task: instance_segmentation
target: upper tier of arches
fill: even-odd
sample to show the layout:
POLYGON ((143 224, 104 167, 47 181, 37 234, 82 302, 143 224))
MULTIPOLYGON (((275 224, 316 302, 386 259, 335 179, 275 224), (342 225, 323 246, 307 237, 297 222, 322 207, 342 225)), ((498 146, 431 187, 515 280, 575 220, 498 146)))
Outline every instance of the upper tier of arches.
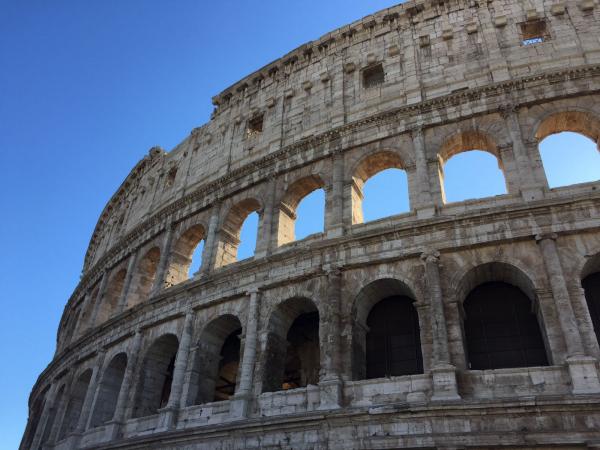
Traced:
MULTIPOLYGON (((455 127, 445 127, 446 135, 417 131, 367 146, 360 147, 270 179, 171 225, 121 261, 106 271, 104 276, 87 289, 87 294, 81 298, 76 312, 70 315, 65 335, 70 339, 128 309, 133 308, 164 289, 236 262, 242 226, 251 213, 259 214, 254 259, 260 258, 285 250, 287 245, 293 242, 297 206, 311 191, 324 190, 326 210, 313 212, 318 215, 323 214, 324 233, 310 236, 311 241, 347 233, 363 222, 362 204, 364 183, 385 169, 400 169, 405 172, 408 186, 408 220, 434 215, 454 206, 446 201, 444 191, 444 164, 456 155, 478 150, 494 156, 506 183, 505 203, 545 199, 561 193, 548 188, 537 144, 542 139, 552 134, 570 131, 598 139, 599 114, 588 111, 564 108, 548 112, 540 108, 539 118, 530 133, 536 140, 508 141, 515 133, 525 134, 526 127, 510 122, 519 120, 515 112, 496 114, 479 121, 468 120, 455 127), (203 243, 198 272, 189 273, 193 253, 203 243), (438 148, 433 158, 418 152, 424 142, 428 148, 438 148)), ((478 177, 478 173, 464 173, 461 178, 478 177)), ((497 199, 483 198, 481 205, 497 199)), ((388 192, 392 196, 398 196, 401 191, 399 186, 397 192, 388 192)), ((404 216, 397 216, 396 220, 402 221, 404 216)))
MULTIPOLYGON (((569 85, 574 79, 588 78, 593 70, 586 53, 596 51, 595 45, 559 47, 555 42, 578 42, 600 33, 598 19, 577 7, 570 7, 568 12, 551 4, 537 5, 535 11, 523 3, 481 4, 460 0, 451 2, 408 2, 374 14, 308 43, 243 79, 214 98, 216 109, 209 123, 196 129, 179 145, 168 154, 156 147, 135 167, 103 211, 90 243, 84 266, 85 273, 120 240, 145 224, 158 210, 176 209, 214 193, 235 179, 245 184, 256 182, 256 169, 274 164, 287 169, 289 163, 280 162, 292 154, 306 162, 325 148, 333 150, 363 144, 419 126, 429 128, 500 109, 508 102, 530 104, 554 97, 561 98, 588 89, 587 84, 569 85), (527 46, 522 33, 528 22, 546 25, 541 41, 527 46), (369 74, 376 74, 376 83, 369 82, 369 74), (478 70, 472 70, 473 61, 477 62, 478 70), (579 36, 579 30, 586 30, 586 36, 579 36), (435 17, 436 27, 428 26, 435 17), (570 61, 570 67, 565 69, 565 60, 570 61)), ((530 141, 534 135, 525 129, 522 137, 530 141)), ((435 157, 428 149, 428 159, 435 157)), ((427 176, 439 176, 434 171, 427 176)))

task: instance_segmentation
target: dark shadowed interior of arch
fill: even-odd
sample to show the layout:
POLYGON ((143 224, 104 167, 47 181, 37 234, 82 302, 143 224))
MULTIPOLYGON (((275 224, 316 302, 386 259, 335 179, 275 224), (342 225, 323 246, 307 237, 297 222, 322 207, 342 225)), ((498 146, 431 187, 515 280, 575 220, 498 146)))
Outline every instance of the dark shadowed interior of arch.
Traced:
POLYGON ((272 315, 269 325, 269 333, 267 339, 267 347, 265 355, 262 392, 271 392, 296 388, 318 383, 320 366, 319 315, 315 304, 307 298, 291 298, 279 305, 272 315))
POLYGON ((597 144, 587 137, 578 133, 566 131, 548 136, 540 142, 539 149, 548 183, 551 188, 586 182, 600 181, 600 153, 597 148, 597 144))
POLYGON ((410 297, 404 296, 393 296, 382 299, 371 309, 367 321, 368 331, 366 337, 366 379, 423 373, 423 365, 421 349, 419 322, 417 312, 410 297))
POLYGON ((307 386, 309 384, 317 384, 319 380, 320 359, 319 338, 319 316, 317 311, 302 314, 295 319, 287 335, 287 346, 283 379, 281 388, 284 390, 307 386))
POLYGON ((593 325, 598 342, 600 342, 600 272, 596 272, 589 275, 583 279, 582 284, 585 294, 586 300, 593 325))
POLYGON ((377 173, 367 180, 364 185, 362 195, 363 220, 366 222, 410 211, 407 175, 405 171, 398 168, 388 168, 377 173))
POLYGON ((174 366, 179 343, 177 338, 171 334, 167 334, 157 339, 148 350, 145 356, 140 374, 136 391, 136 398, 134 404, 133 417, 143 417, 157 413, 160 408, 166 406, 169 398, 173 376, 174 366))
POLYGON ((532 303, 525 293, 513 285, 503 282, 485 282, 473 289, 466 298, 463 305, 465 314, 464 327, 469 369, 477 370, 549 365, 541 331, 536 315, 532 309, 532 303))
POLYGON ((225 400, 234 394, 237 382, 240 359, 240 338, 242 330, 241 324, 238 318, 229 314, 225 314, 211 321, 205 328, 197 340, 198 344, 192 356, 188 393, 184 401, 187 406, 208 403, 208 402, 225 400))
POLYGON ((451 156, 444 164, 442 170, 443 189, 446 202, 456 202, 471 199, 484 198, 508 193, 503 171, 499 166, 497 158, 489 152, 481 150, 468 150, 451 156))
POLYGON ((88 369, 78 377, 71 390, 70 395, 65 412, 59 436, 60 439, 65 437, 76 429, 78 423, 85 398, 88 389, 92 374, 92 370, 88 369))
POLYGON ((321 188, 313 191, 307 195, 301 200, 296 209, 295 234, 295 239, 299 240, 316 233, 321 233, 324 231, 325 197, 325 191, 321 188))
POLYGON ((235 392, 238 371, 240 360, 240 337, 242 329, 238 328, 231 333, 225 340, 221 349, 217 375, 215 386, 214 401, 228 400, 235 392))
POLYGON ((40 443, 40 448, 42 448, 43 444, 47 443, 50 437, 51 432, 55 424, 57 414, 66 399, 65 398, 65 385, 62 385, 58 391, 56 395, 55 400, 49 413, 48 418, 45 424, 41 424, 44 428, 42 436, 40 443))
POLYGON ((94 407, 90 424, 91 427, 97 427, 109 421, 113 418, 119 394, 123 380, 127 364, 127 357, 125 353, 118 353, 111 361, 103 373, 94 407))
POLYGON ((256 247, 258 235, 259 215, 257 212, 252 212, 247 216, 242 225, 240 233, 240 241, 237 253, 237 259, 241 260, 252 257, 254 255, 256 247))

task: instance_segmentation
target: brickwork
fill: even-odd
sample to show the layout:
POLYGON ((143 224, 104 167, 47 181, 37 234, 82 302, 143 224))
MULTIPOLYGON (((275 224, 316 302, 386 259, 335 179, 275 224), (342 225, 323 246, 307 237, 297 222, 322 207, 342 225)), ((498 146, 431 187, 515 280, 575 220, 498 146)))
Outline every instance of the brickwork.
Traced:
POLYGON ((67 304, 59 329, 56 354, 33 388, 22 449, 127 448, 211 449, 490 448, 594 448, 600 444, 600 347, 581 280, 600 271, 600 181, 549 189, 538 147, 539 141, 554 133, 573 130, 600 144, 600 7, 592 0, 518 2, 511 0, 437 2, 416 0, 373 14, 304 45, 259 70, 215 96, 213 117, 169 153, 156 146, 137 164, 103 210, 86 253, 82 277, 67 304), (521 316, 535 325, 540 353, 536 366, 473 370, 473 324, 465 325, 475 291, 490 282, 516 289, 530 309, 521 316), (367 368, 379 349, 372 347, 371 312, 382 300, 401 297, 407 311, 415 311, 419 365, 408 374, 371 378, 367 368), (486 151, 496 158, 506 180, 506 194, 454 203, 445 201, 443 164, 455 154, 474 149, 486 151), (365 224, 362 210, 363 186, 370 177, 387 168, 400 168, 407 174, 410 211, 365 224), (326 191, 324 232, 296 241, 295 224, 298 203, 316 188, 326 191), (237 261, 241 225, 251 212, 260 214, 255 257, 237 261), (201 270, 188 277, 193 250, 204 240, 201 270))

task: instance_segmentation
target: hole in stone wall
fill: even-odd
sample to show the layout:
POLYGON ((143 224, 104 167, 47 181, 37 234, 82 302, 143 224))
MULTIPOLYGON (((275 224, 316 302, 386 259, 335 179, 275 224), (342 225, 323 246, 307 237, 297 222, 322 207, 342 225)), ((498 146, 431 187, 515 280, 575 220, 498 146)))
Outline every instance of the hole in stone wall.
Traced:
POLYGON ((253 137, 259 135, 263 130, 264 115, 261 114, 252 118, 252 119, 248 120, 246 133, 247 137, 253 137))
POLYGON ((582 283, 589 312, 598 342, 600 342, 600 271, 589 275, 583 279, 582 283))
POLYGON ((173 186, 174 183, 176 178, 177 172, 177 167, 173 167, 168 171, 166 181, 167 188, 173 186))
POLYGON ((600 181, 600 154, 595 143, 590 139, 578 133, 570 132, 561 132, 547 137, 540 142, 539 149, 548 183, 551 188, 586 182, 600 181))
POLYGON ((391 168, 382 171, 367 180, 363 188, 363 200, 362 204, 364 220, 366 222, 410 211, 407 176, 405 171, 397 168, 391 168))
POLYGON ((363 87, 368 89, 374 87, 378 86, 384 83, 385 76, 382 64, 378 64, 364 69, 362 74, 363 80, 363 87))
POLYGON ((507 190, 503 172, 498 166, 498 159, 488 152, 477 150, 470 150, 452 156, 443 166, 441 175, 446 202, 454 202, 506 194, 507 190))
POLYGON ((520 24, 521 32, 521 39, 523 45, 530 45, 543 42, 549 37, 545 20, 531 20, 533 21, 524 22, 520 24))

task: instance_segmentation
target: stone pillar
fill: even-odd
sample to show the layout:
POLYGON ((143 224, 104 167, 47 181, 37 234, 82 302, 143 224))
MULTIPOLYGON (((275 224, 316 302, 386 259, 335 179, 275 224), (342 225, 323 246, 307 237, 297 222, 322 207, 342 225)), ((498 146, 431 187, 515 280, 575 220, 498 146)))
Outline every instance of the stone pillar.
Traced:
MULTIPOLYGON (((332 183, 330 189, 326 189, 328 198, 326 200, 327 205, 325 223, 325 231, 327 238, 335 238, 343 235, 344 231, 344 154, 339 150, 334 150, 332 157, 332 183)), ((349 197, 346 201, 350 201, 349 197)))
POLYGON ((536 240, 540 247, 547 275, 549 279, 561 329, 567 349, 567 363, 572 381, 572 390, 574 394, 600 393, 600 381, 595 359, 585 355, 582 338, 579 332, 578 325, 573 310, 564 276, 562 267, 556 244, 557 234, 552 233, 536 235, 536 240))
POLYGON ((231 404, 231 417, 242 418, 248 417, 251 407, 253 383, 258 342, 258 328, 260 305, 260 292, 257 288, 249 292, 250 299, 248 308, 242 359, 240 371, 240 378, 237 390, 231 404))
POLYGON ((159 427, 166 429, 172 429, 176 426, 177 414, 181 404, 184 380, 188 362, 193 332, 193 328, 195 316, 194 311, 190 310, 186 314, 181 338, 176 356, 170 394, 167 404, 160 412, 159 427))
POLYGON ((96 323, 98 312, 102 303, 103 298, 106 291, 108 279, 108 270, 104 270, 100 283, 99 290, 98 288, 98 293, 95 299, 95 303, 89 320, 90 328, 94 327, 96 323))
POLYGON ((124 282, 123 288, 119 299, 117 305, 117 313, 119 313, 126 309, 127 305, 127 300, 128 294, 130 290, 132 280, 136 266, 136 264, 138 253, 137 251, 133 251, 130 256, 128 262, 126 276, 124 282))
POLYGON ((417 190, 414 196, 416 201, 414 205, 411 205, 411 209, 415 209, 417 213, 417 218, 427 218, 432 217, 435 213, 435 205, 443 203, 441 199, 434 203, 429 176, 426 149, 423 130, 420 126, 410 131, 412 137, 415 159, 416 184, 417 190))
POLYGON ((594 329, 589 310, 585 296, 585 292, 579 279, 571 281, 568 285, 569 296, 570 296, 580 332, 585 352, 588 355, 596 358, 596 359, 600 358, 600 348, 594 329))
POLYGON ((457 388, 456 369, 450 362, 448 346, 448 337, 440 279, 439 258, 439 252, 435 251, 433 252, 425 252, 420 256, 424 263, 425 273, 425 283, 427 287, 427 293, 429 297, 430 312, 431 335, 433 347, 433 351, 431 369, 433 381, 433 391, 432 400, 460 400, 457 388))
POLYGON ((321 374, 319 383, 320 391, 320 409, 331 409, 341 407, 342 397, 341 363, 340 328, 340 314, 342 275, 340 268, 336 267, 327 267, 327 287, 326 300, 322 306, 323 315, 320 319, 319 331, 321 343, 321 374))
POLYGON ((271 178, 268 183, 266 196, 260 222, 258 229, 258 235, 254 258, 261 258, 269 255, 272 251, 273 233, 273 226, 275 211, 275 205, 276 183, 274 178, 271 178))
POLYGON ((508 105, 501 110, 501 114, 506 123, 507 129, 512 141, 514 156, 516 163, 519 180, 519 185, 523 199, 527 201, 537 200, 543 198, 543 190, 544 186, 541 186, 536 183, 532 166, 526 150, 518 117, 517 108, 513 105, 508 105))
MULTIPOLYGON (((56 396, 58 388, 58 383, 54 383, 50 388, 48 392, 46 401, 45 401, 44 405, 34 436, 32 440, 30 449, 37 449, 40 447, 44 432, 51 412, 55 407, 56 396)), ((28 448, 23 450, 29 450, 28 448)))
POLYGON ((219 202, 213 206, 213 210, 209 222, 208 230, 202 257, 202 266, 200 269, 200 273, 204 275, 208 274, 213 268, 215 263, 214 259, 217 252, 217 247, 218 243, 216 239, 218 226, 219 226, 219 218, 221 207, 221 203, 219 202))
POLYGON ((133 379, 137 365, 143 337, 141 332, 138 328, 135 333, 130 351, 128 353, 128 359, 125 372, 119 393, 115 410, 112 420, 107 423, 107 434, 110 434, 111 440, 117 438, 120 432, 120 429, 125 418, 128 405, 130 401, 130 393, 132 386, 133 379))
POLYGON ((171 222, 168 222, 166 226, 165 236, 163 242, 163 244, 161 248, 160 259, 156 275, 153 286, 151 290, 151 296, 155 295, 162 290, 165 286, 169 260, 170 260, 171 247, 173 232, 173 228, 171 222))

